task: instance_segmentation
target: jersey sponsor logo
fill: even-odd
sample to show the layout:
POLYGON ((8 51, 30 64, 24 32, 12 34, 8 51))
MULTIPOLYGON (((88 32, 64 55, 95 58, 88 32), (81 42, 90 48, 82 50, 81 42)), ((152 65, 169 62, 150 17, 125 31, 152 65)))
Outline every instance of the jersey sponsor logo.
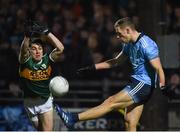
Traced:
POLYGON ((20 72, 20 76, 27 79, 35 81, 38 81, 45 80, 49 79, 49 78, 51 74, 52 70, 51 66, 50 65, 47 69, 41 70, 31 70, 27 68, 26 68, 20 72))

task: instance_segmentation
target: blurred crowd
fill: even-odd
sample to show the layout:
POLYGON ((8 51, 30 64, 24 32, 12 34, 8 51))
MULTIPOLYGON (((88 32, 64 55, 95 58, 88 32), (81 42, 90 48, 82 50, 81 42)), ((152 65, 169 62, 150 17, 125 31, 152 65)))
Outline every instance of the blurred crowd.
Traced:
MULTIPOLYGON (((127 67, 110 71, 104 71, 100 73, 94 73, 85 77, 76 76, 75 72, 79 68, 99 62, 117 55, 121 48, 114 32, 113 24, 118 19, 124 17, 131 16, 138 26, 139 20, 137 13, 136 4, 135 0, 64 0, 1 0, 0 3, 0 96, 12 99, 22 97, 22 92, 19 85, 18 68, 18 57, 20 46, 24 36, 24 23, 28 20, 36 20, 46 22, 50 30, 65 46, 65 50, 60 60, 56 65, 56 72, 68 79, 68 81, 76 79, 103 79, 104 77, 119 78, 126 79, 124 75, 129 76, 125 72, 122 75, 122 71, 127 71, 127 67), (10 92, 6 92, 8 88, 10 92)), ((27 118, 24 114, 24 110, 22 106, 9 106, 7 99, 5 104, 7 104, 1 108, 0 106, 0 130, 34 130, 27 122, 27 118)), ((50 52, 53 47, 49 45, 46 45, 46 51, 50 52)))
POLYGON ((167 81, 168 79, 167 84, 167 85, 169 88, 171 96, 170 100, 179 100, 180 98, 180 70, 179 69, 173 70, 175 69, 168 71, 167 81))
POLYGON ((180 34, 180 1, 176 0, 166 0, 165 9, 166 13, 165 17, 165 21, 164 25, 165 24, 167 28, 167 34, 180 34))
MULTIPOLYGON (((90 1, 92 0, 37 0, 29 0, 31 1, 23 0, 1 0, 0 3, 1 8, 0 9, 0 64, 0 87, 6 88, 7 86, 11 89, 15 90, 15 94, 18 90, 18 56, 20 45, 23 39, 24 35, 24 22, 27 20, 37 20, 42 21, 47 23, 51 32, 57 36, 63 43, 65 47, 65 51, 61 58, 57 64, 57 72, 62 75, 69 79, 77 79, 75 73, 78 68, 102 61, 106 59, 109 59, 118 54, 121 49, 121 46, 116 38, 113 25, 116 20, 120 18, 130 16, 138 26, 139 22, 139 18, 137 15, 137 11, 136 4, 135 0, 115 0, 111 1, 107 0, 100 1, 96 0, 90 1)), ((104 77, 104 74, 106 74, 113 78, 116 77, 123 77, 121 71, 128 68, 126 67, 118 72, 116 70, 109 72, 103 72, 100 74, 89 76, 86 78, 96 79, 100 79, 104 77)), ((51 50, 51 46, 46 47, 47 52, 51 50)))
MULTIPOLYGON (((116 20, 123 17, 131 17, 136 24, 137 28, 140 26, 139 10, 137 6, 136 0, 65 0, 1 0, 0 3, 0 70, 0 89, 7 89, 7 86, 12 91, 12 95, 17 97, 23 95, 19 89, 18 80, 18 59, 19 49, 24 36, 24 22, 27 20, 39 20, 47 23, 51 32, 61 40, 65 47, 64 53, 59 61, 56 65, 57 72, 65 77, 69 80, 78 79, 102 79, 105 77, 112 79, 122 79, 127 80, 131 69, 128 65, 128 60, 123 66, 110 70, 94 73, 85 77, 77 77, 75 73, 77 69, 95 63, 111 58, 117 55, 122 48, 119 41, 117 40, 113 25, 116 20)), ((167 33, 179 33, 180 21, 180 8, 178 0, 170 0, 165 3, 166 14, 165 21, 167 28, 167 33)), ((53 48, 49 45, 46 48, 47 52, 53 48)), ((3 92, 3 96, 7 96, 3 92)))
MULTIPOLYGON (((175 34, 179 36, 180 34, 180 1, 178 0, 166 0, 165 7, 166 14, 165 17, 165 24, 164 22, 166 29, 166 34, 175 34)), ((170 89, 172 93, 172 99, 180 99, 180 67, 177 69, 167 69, 166 72, 167 84, 170 89)), ((180 60, 180 41, 179 43, 179 62, 180 60)))
MULTIPOLYGON (((65 77, 70 81, 75 80, 92 79, 96 80, 105 78, 127 80, 130 74, 131 68, 128 61, 124 63, 124 65, 112 70, 101 71, 82 77, 76 76, 75 72, 79 68, 109 59, 117 55, 120 51, 122 47, 116 37, 113 26, 115 21, 124 17, 131 17, 139 29, 140 25, 140 20, 139 11, 143 11, 138 8, 136 0, 0 0, 0 97, 6 97, 17 98, 22 97, 22 92, 20 89, 18 81, 19 80, 18 73, 18 57, 20 46, 24 36, 24 23, 28 20, 38 20, 47 23, 49 28, 54 35, 63 42, 65 49, 60 61, 56 65, 56 72, 65 77), (10 93, 5 92, 9 88, 10 93)), ((165 28, 165 34, 180 34, 180 4, 179 0, 165 0, 165 12, 163 24, 165 28)), ((168 85, 171 87, 174 95, 174 99, 180 99, 180 70, 171 72, 167 72, 168 85)), ((10 120, 13 122, 6 128, 2 128, 1 130, 11 130, 11 124, 18 124, 11 119, 13 113, 12 111, 10 115, 5 113, 0 118, 9 122, 10 120)), ((53 46, 46 46, 46 51, 50 52, 53 46)), ((0 109, 6 111, 12 109, 8 107, 0 109)), ((22 121, 24 121, 24 116, 22 116, 22 121)), ((24 128, 19 130, 25 130, 24 128)))

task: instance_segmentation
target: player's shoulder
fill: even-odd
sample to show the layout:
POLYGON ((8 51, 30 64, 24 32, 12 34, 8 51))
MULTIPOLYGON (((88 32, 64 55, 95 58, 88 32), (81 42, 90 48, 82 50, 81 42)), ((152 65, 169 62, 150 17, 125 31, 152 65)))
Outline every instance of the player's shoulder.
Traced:
POLYGON ((148 36, 147 35, 143 35, 139 40, 140 44, 140 46, 144 49, 152 48, 153 47, 157 47, 157 45, 155 41, 148 36))
POLYGON ((44 60, 50 60, 51 58, 49 53, 45 53, 42 58, 44 60))
POLYGON ((52 52, 50 53, 48 53, 44 54, 43 59, 45 62, 50 62, 51 64, 55 62, 52 56, 52 52))

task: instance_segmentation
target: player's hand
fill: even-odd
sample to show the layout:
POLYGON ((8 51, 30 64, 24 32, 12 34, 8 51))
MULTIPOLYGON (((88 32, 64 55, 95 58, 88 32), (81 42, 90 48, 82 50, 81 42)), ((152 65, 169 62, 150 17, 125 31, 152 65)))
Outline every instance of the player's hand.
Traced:
POLYGON ((76 72, 77 75, 88 74, 95 71, 96 69, 94 64, 83 68, 78 69, 76 72))
POLYGON ((172 89, 168 86, 161 86, 160 88, 163 95, 169 97, 167 98, 172 99, 174 94, 173 90, 170 90, 172 89))
POLYGON ((33 21, 32 24, 32 34, 39 35, 48 35, 49 33, 50 32, 48 27, 46 23, 38 21, 33 21))

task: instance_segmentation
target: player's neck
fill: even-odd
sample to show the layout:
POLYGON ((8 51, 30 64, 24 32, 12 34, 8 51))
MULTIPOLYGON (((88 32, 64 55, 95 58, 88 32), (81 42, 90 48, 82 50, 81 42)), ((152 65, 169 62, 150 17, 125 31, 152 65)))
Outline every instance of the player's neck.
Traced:
POLYGON ((42 63, 42 59, 40 60, 34 60, 33 58, 33 62, 36 64, 41 64, 42 63))
POLYGON ((135 43, 138 39, 141 33, 136 31, 135 30, 132 36, 132 42, 135 43))

